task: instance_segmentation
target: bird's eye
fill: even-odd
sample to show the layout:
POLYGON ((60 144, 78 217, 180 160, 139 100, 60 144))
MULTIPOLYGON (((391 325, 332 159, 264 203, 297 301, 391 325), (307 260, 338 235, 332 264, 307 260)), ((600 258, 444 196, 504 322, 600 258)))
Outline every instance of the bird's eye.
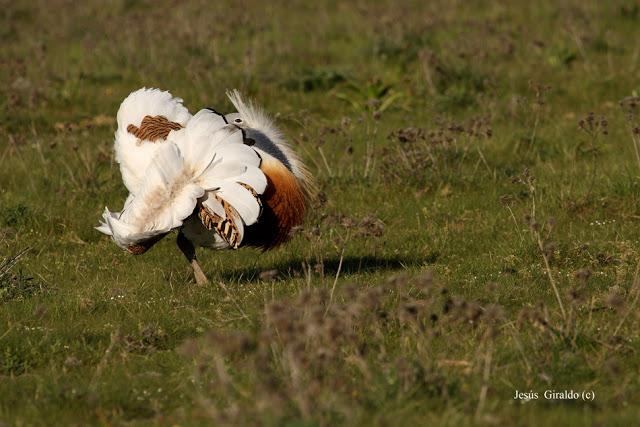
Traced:
POLYGON ((242 119, 238 118, 237 118, 233 121, 236 123, 242 123, 242 119))

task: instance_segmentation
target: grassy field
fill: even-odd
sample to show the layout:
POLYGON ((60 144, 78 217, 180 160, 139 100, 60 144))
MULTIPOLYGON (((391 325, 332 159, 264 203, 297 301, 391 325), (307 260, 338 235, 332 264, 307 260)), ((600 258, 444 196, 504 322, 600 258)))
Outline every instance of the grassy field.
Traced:
POLYGON ((633 425, 640 415, 640 262, 640 97, 640 4, 632 1, 492 1, 260 2, 42 1, 6 2, 0 10, 0 412, 0 425, 410 425, 633 425), (237 87, 267 109, 309 164, 320 190, 303 228, 290 243, 273 251, 200 252, 199 257, 212 284, 197 286, 171 235, 142 257, 127 255, 94 229, 105 206, 119 210, 126 195, 112 150, 116 108, 128 93, 142 86, 164 88, 181 97, 192 112, 207 106, 229 112, 225 90, 237 87), (595 399, 544 399, 544 390, 594 392, 595 399), (538 400, 514 400, 515 391, 539 393, 538 400))

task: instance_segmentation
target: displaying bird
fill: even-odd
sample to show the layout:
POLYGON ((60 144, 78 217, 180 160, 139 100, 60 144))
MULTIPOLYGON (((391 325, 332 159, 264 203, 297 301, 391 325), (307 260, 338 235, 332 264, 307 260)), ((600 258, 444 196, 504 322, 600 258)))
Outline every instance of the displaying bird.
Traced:
POLYGON ((121 170, 123 182, 130 193, 121 212, 110 212, 106 207, 101 224, 96 228, 113 239, 117 245, 133 254, 142 254, 173 230, 178 230, 177 245, 191 264, 197 284, 207 283, 207 279, 196 259, 196 248, 229 249, 252 246, 268 250, 286 241, 296 227, 302 223, 313 186, 309 171, 268 116, 252 102, 245 102, 236 90, 226 94, 236 109, 234 113, 223 115, 210 108, 204 109, 192 116, 182 104, 182 100, 165 91, 143 88, 132 93, 122 102, 117 115, 118 127, 115 136, 115 154, 121 170))

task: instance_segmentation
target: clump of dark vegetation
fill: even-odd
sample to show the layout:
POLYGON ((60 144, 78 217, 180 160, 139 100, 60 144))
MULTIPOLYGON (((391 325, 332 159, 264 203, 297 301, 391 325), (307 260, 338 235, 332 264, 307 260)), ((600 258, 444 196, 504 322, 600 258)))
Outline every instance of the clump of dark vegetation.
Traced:
POLYGON ((307 70, 298 78, 287 80, 284 87, 290 90, 297 90, 305 92, 328 90, 347 80, 342 73, 332 70, 307 70))
POLYGON ((441 63, 434 64, 434 68, 437 76, 435 85, 438 90, 438 106, 443 110, 449 110, 453 108, 462 108, 469 107, 475 104, 478 99, 478 95, 486 91, 489 86, 489 79, 481 73, 474 69, 468 62, 458 63, 441 63))
POLYGON ((46 288, 42 283, 27 275, 22 270, 15 271, 15 267, 21 257, 27 253, 28 248, 15 255, 6 258, 0 261, 0 302, 6 302, 25 299, 36 294, 44 292, 46 288))
POLYGON ((385 224, 381 219, 372 215, 368 215, 360 219, 355 219, 347 215, 337 213, 339 214, 326 214, 321 217, 322 224, 326 227, 331 228, 338 226, 343 228, 350 232, 353 232, 355 235, 365 237, 379 237, 383 236, 385 229, 385 224))
POLYGON ((400 64, 404 67, 408 66, 413 62, 419 59, 420 55, 432 48, 434 44, 432 32, 430 32, 428 26, 421 26, 420 28, 412 29, 394 36, 387 34, 377 37, 372 43, 370 47, 371 53, 385 60, 389 61, 390 66, 400 64))
POLYGON ((432 177, 444 173, 454 168, 465 166, 469 166, 476 169, 480 166, 490 169, 483 152, 486 144, 492 135, 492 130, 487 118, 479 117, 461 123, 451 122, 443 122, 434 129, 429 130, 422 128, 411 127, 398 129, 389 133, 388 138, 393 144, 382 150, 383 163, 381 167, 382 176, 388 181, 408 183, 417 186, 429 185, 432 177))
POLYGON ((163 328, 152 325, 147 325, 140 328, 139 334, 128 334, 123 339, 125 347, 129 352, 136 353, 149 353, 165 347, 165 343, 167 339, 167 335, 163 328))
MULTIPOLYGON (((252 332, 236 330, 212 330, 202 338, 186 341, 182 346, 182 354, 195 360, 193 398, 216 423, 242 424, 265 414, 275 420, 283 419, 292 404, 296 414, 306 419, 314 418, 324 423, 344 421, 363 414, 354 413, 353 408, 375 404, 377 396, 361 392, 363 384, 376 389, 383 382, 392 398, 401 399, 407 396, 422 395, 439 398, 459 391, 457 378, 444 376, 442 369, 490 370, 492 347, 504 319, 504 311, 499 305, 485 305, 450 294, 449 290, 435 282, 430 271, 412 279, 402 275, 390 278, 384 285, 371 287, 348 285, 340 289, 330 286, 302 291, 298 295, 266 304, 259 328, 252 332), (453 361, 439 358, 433 342, 442 341, 453 330, 465 330, 475 337, 476 351, 468 360, 453 361), (235 373, 238 368, 256 373, 249 381, 235 373), (418 347, 418 352, 407 350, 418 347)), ((482 389, 478 411, 486 398, 486 389, 482 389)))
POLYGON ((4 207, 0 212, 1 217, 4 225, 8 227, 16 227, 21 226, 27 224, 31 221, 33 213, 31 209, 25 204, 20 203, 13 206, 4 207))

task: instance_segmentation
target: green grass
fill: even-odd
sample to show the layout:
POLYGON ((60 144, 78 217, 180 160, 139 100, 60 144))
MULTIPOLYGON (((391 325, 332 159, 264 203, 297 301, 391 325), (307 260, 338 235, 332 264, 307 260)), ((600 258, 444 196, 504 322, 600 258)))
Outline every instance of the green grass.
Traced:
POLYGON ((640 162, 635 157, 633 128, 640 125, 639 112, 621 99, 640 95, 640 6, 632 1, 505 2, 294 2, 159 2, 125 0, 108 2, 16 2, 2 8, 0 23, 0 357, 0 425, 340 425, 628 425, 637 420, 640 402, 639 351, 640 162), (209 105, 228 112, 225 89, 238 88, 269 110, 310 167, 321 191, 301 231, 290 243, 273 251, 199 252, 211 285, 198 287, 171 236, 140 258, 127 255, 94 229, 105 205, 118 210, 126 195, 112 151, 115 114, 123 97, 141 86, 164 88, 181 97, 192 112, 209 105), (515 391, 571 390, 596 392, 594 401, 513 401, 515 391))

